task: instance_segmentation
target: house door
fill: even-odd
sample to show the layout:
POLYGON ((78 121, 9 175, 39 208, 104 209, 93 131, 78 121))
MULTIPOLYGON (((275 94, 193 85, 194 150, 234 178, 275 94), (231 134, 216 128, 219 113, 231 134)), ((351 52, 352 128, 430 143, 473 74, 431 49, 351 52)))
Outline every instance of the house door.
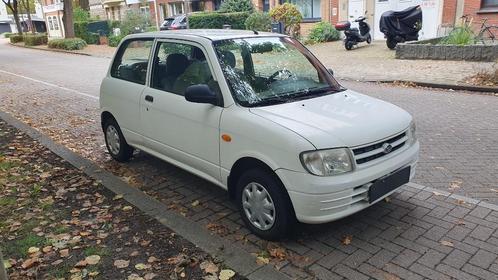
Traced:
POLYGON ((363 16, 365 12, 365 5, 364 0, 349 0, 348 11, 348 15, 349 19, 348 20, 352 22, 352 27, 356 27, 357 28, 359 27, 358 23, 354 22, 354 20, 361 16, 363 16))
POLYGON ((396 0, 375 0, 375 6, 374 27, 374 40, 384 39, 384 35, 380 30, 379 26, 380 20, 381 15, 385 12, 391 10, 396 10, 396 0))

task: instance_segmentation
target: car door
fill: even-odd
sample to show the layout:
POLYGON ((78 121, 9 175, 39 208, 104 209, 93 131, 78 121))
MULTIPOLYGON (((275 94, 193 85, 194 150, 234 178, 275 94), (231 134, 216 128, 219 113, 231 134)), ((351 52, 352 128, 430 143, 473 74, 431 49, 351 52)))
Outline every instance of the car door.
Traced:
POLYGON ((142 144, 142 138, 140 135, 140 98, 145 86, 150 54, 153 43, 153 38, 133 38, 122 43, 115 57, 110 70, 110 75, 105 78, 102 84, 100 101, 103 110, 109 111, 117 121, 128 143, 133 145, 142 144))
POLYGON ((186 100, 184 96, 185 89, 190 85, 201 84, 208 84, 212 90, 221 95, 220 91, 205 52, 201 45, 189 42, 164 40, 156 42, 150 74, 150 84, 144 91, 140 100, 141 108, 141 123, 147 147, 151 149, 171 162, 179 166, 204 177, 216 183, 220 182, 219 155, 219 141, 220 137, 219 124, 223 107, 209 104, 192 103, 186 100))

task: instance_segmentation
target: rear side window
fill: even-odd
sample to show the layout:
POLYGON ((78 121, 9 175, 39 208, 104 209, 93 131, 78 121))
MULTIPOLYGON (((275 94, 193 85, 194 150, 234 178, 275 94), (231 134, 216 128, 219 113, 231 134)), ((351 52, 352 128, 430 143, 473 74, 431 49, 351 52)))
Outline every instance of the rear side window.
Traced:
POLYGON ((145 85, 150 52, 152 45, 154 39, 137 39, 127 40, 120 48, 112 66, 111 71, 111 76, 120 79, 140 84, 145 85))

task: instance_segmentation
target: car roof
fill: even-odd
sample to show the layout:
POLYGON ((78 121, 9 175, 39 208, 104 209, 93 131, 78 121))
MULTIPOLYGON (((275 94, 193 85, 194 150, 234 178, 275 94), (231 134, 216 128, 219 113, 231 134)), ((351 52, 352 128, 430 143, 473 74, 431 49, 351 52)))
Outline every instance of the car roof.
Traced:
POLYGON ((277 33, 263 32, 256 32, 248 30, 224 29, 182 29, 180 30, 173 30, 150 32, 134 34, 129 36, 129 38, 138 38, 147 37, 162 38, 166 39, 170 38, 179 39, 185 39, 204 38, 213 41, 232 39, 252 37, 285 37, 286 35, 281 34, 277 33))

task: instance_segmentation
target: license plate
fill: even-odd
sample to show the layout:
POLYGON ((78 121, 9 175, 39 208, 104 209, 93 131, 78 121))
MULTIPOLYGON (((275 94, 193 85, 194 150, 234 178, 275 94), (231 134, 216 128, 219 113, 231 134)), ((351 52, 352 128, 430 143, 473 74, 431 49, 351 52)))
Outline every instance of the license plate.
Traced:
POLYGON ((402 169, 383 178, 379 179, 373 183, 369 190, 369 202, 371 203, 388 193, 405 184, 409 182, 410 172, 410 166, 402 169))

